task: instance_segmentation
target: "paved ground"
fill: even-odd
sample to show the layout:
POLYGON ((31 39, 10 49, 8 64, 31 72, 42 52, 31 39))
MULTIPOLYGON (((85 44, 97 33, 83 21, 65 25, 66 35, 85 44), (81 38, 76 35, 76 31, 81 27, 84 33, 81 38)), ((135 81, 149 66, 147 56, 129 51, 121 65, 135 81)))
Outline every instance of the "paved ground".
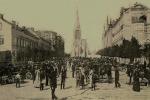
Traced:
MULTIPOLYGON (((85 90, 76 89, 75 86, 75 78, 72 78, 70 69, 69 68, 67 75, 68 77, 66 81, 66 89, 64 90, 60 90, 60 78, 58 78, 58 86, 55 93, 59 100, 149 100, 150 98, 150 88, 148 88, 145 86, 141 86, 141 92, 136 92, 132 91, 132 85, 125 84, 129 81, 129 77, 126 76, 125 72, 120 72, 120 78, 121 88, 115 88, 114 85, 115 87, 114 83, 110 84, 106 83, 97 83, 96 91, 91 91, 88 84, 85 88, 85 90)), ((43 91, 40 91, 39 88, 34 88, 34 86, 31 80, 26 80, 26 82, 21 84, 21 87, 19 88, 15 88, 15 84, 0 85, 0 100, 51 100, 51 91, 49 86, 45 86, 43 91)), ((114 71, 113 73, 113 78, 114 76, 114 71)))

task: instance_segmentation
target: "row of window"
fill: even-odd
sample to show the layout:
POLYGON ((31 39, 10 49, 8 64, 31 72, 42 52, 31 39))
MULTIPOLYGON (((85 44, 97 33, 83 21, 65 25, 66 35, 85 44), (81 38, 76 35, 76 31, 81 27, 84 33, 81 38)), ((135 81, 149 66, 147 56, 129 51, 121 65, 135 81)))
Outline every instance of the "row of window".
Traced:
POLYGON ((31 40, 18 37, 16 37, 11 41, 13 41, 13 45, 19 46, 22 47, 30 46, 33 47, 37 47, 38 45, 38 43, 34 41, 31 41, 31 40))
POLYGON ((0 35, 0 45, 4 44, 4 36, 2 35, 0 35))

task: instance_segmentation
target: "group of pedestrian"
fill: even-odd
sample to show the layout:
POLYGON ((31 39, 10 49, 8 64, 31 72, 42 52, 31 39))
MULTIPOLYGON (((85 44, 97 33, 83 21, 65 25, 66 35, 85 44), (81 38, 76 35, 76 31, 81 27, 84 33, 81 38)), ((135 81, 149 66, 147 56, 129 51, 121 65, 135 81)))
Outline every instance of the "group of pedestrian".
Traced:
MULTIPOLYGON (((96 88, 96 82, 99 82, 100 75, 107 75, 108 82, 109 84, 113 82, 112 79, 112 68, 116 69, 115 70, 115 78, 114 76, 115 82, 115 87, 121 87, 121 85, 119 81, 119 75, 120 77, 119 70, 119 64, 117 64, 116 59, 100 58, 70 58, 60 61, 55 61, 43 62, 39 64, 35 64, 31 70, 34 87, 39 87, 41 91, 44 90, 44 86, 50 86, 51 91, 52 99, 58 99, 56 95, 55 96, 55 91, 57 87, 57 78, 60 77, 61 81, 60 90, 63 89, 65 89, 65 84, 67 77, 67 68, 70 68, 72 72, 72 78, 75 78, 76 82, 76 86, 77 90, 81 85, 82 89, 85 89, 85 85, 90 85, 92 91, 94 91, 96 88), (46 82, 44 81, 45 79, 46 81, 46 82)), ((145 67, 138 67, 140 66, 136 63, 135 65, 131 64, 127 66, 127 74, 130 78, 129 82, 131 85, 132 81, 132 77, 133 79, 133 91, 135 91, 139 92, 140 90, 140 85, 139 78, 141 77, 150 76, 150 66, 148 70, 146 72, 145 67), (148 74, 145 75, 145 72, 146 73, 148 74), (144 74, 142 74, 143 71, 144 74)), ((19 74, 17 75, 16 76, 16 87, 20 86, 20 78, 19 74)), ((150 82, 150 77, 149 80, 150 82)))

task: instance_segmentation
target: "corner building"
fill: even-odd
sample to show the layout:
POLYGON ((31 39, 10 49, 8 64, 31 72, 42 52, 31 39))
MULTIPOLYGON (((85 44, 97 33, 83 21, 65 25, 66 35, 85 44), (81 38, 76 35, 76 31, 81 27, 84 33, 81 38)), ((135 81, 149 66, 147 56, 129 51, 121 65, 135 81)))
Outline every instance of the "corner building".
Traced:
POLYGON ((123 40, 123 39, 130 40, 131 40, 132 36, 136 38, 139 42, 140 43, 145 40, 150 38, 150 9, 147 7, 139 3, 135 3, 134 5, 128 8, 121 7, 120 14, 119 18, 115 20, 108 19, 108 16, 107 19, 106 27, 104 24, 104 29, 102 39, 103 48, 105 48, 110 47, 114 45, 118 45, 122 44, 123 40))

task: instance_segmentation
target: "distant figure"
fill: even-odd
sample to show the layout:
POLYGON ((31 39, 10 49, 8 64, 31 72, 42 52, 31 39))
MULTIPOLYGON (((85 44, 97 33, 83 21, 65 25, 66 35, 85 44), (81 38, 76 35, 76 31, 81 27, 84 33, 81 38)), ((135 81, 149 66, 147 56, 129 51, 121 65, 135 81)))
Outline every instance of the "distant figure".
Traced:
POLYGON ((107 74, 108 78, 108 82, 109 84, 113 82, 111 80, 112 76, 111 67, 109 64, 108 66, 107 74))
POLYGON ((44 72, 41 68, 40 73, 40 90, 42 91, 44 89, 44 85, 43 81, 44 77, 44 72))
POLYGON ((92 91, 95 91, 96 84, 96 80, 97 76, 94 72, 92 75, 92 91))
POLYGON ((82 89, 85 89, 85 81, 84 83, 85 76, 83 72, 82 71, 80 82, 81 87, 82 85, 82 89))
POLYGON ((31 71, 33 83, 34 84, 36 76, 35 74, 35 70, 34 67, 31 71))
POLYGON ((80 87, 80 79, 81 75, 80 74, 80 70, 77 70, 76 73, 76 88, 80 87))
POLYGON ((74 78, 75 69, 75 65, 73 63, 72 65, 72 78, 74 78))
POLYGON ((115 72, 115 86, 116 88, 121 86, 119 82, 119 71, 116 65, 115 72))
POLYGON ((90 70, 89 74, 90 78, 90 86, 92 89, 92 80, 93 70, 90 70))
POLYGON ((21 77, 20 78, 20 73, 19 73, 15 76, 16 80, 16 88, 20 87, 21 77))
POLYGON ((55 94, 55 90, 57 87, 57 77, 58 73, 57 75, 57 69, 55 65, 54 64, 52 70, 51 68, 51 73, 52 75, 50 77, 50 86, 51 88, 52 100, 57 99, 58 99, 55 94))
POLYGON ((140 92, 140 88, 139 77, 139 72, 138 68, 136 68, 133 75, 133 82, 134 80, 133 85, 133 91, 135 91, 140 92))
POLYGON ((66 71, 64 64, 63 67, 61 71, 61 90, 63 88, 64 90, 65 86, 66 74, 67 69, 66 71))
POLYGON ((36 88, 40 86, 40 73, 39 69, 36 69, 35 71, 36 79, 35 77, 34 87, 36 88))

